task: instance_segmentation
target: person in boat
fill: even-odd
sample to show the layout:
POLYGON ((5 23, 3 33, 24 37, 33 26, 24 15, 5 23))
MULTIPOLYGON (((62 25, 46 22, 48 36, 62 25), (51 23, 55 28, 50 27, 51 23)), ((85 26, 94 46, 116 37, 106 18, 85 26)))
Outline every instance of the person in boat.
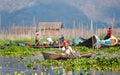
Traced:
POLYGON ((104 36, 104 40, 109 39, 110 38, 112 33, 112 29, 110 27, 107 31, 107 33, 105 37, 104 36))
POLYGON ((39 37, 39 32, 36 32, 35 39, 35 46, 39 46, 40 44, 39 43, 40 35, 39 37))
POLYGON ((64 36, 62 34, 61 37, 59 39, 60 43, 63 43, 64 41, 64 36))
POLYGON ((62 55, 65 55, 70 57, 73 56, 71 57, 75 57, 79 56, 79 51, 77 50, 72 50, 72 48, 69 44, 69 41, 65 40, 63 43, 62 51, 62 55))
POLYGON ((50 46, 52 46, 53 42, 52 38, 50 36, 49 38, 48 36, 47 41, 50 46))

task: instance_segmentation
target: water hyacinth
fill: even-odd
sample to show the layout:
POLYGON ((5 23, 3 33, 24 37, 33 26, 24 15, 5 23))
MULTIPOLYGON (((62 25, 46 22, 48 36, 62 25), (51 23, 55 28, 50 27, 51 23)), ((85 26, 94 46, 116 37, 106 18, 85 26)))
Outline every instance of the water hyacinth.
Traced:
MULTIPOLYGON (((115 71, 120 71, 120 63, 119 65, 120 61, 120 57, 119 53, 120 53, 119 47, 114 47, 116 48, 110 47, 112 48, 106 48, 102 49, 94 50, 90 48, 75 46, 74 45, 73 49, 77 49, 81 51, 80 52, 81 54, 87 52, 89 52, 93 54, 94 55, 90 58, 86 58, 80 57, 75 59, 61 60, 49 60, 51 59, 46 60, 34 59, 29 59, 28 57, 36 56, 36 52, 37 53, 41 54, 42 51, 51 51, 55 52, 60 53, 60 50, 52 48, 46 48, 48 49, 44 48, 36 49, 28 47, 22 47, 16 46, 18 47, 12 46, 8 47, 10 48, 5 48, 5 49, 0 51, 0 54, 4 57, 10 58, 11 57, 18 57, 18 60, 16 60, 16 63, 19 64, 23 63, 25 65, 24 67, 26 68, 25 72, 18 72, 20 73, 15 72, 14 74, 18 75, 21 74, 21 75, 24 74, 30 70, 40 70, 44 75, 48 69, 49 68, 50 68, 56 73, 54 74, 59 74, 65 71, 62 70, 69 71, 74 71, 79 70, 77 71, 85 70, 83 71, 93 70, 106 71, 110 70, 115 71)), ((14 67, 14 64, 13 64, 9 61, 4 65, 7 67, 12 64, 14 67)), ((1 64, 0 69, 2 69, 3 65, 2 66, 1 64)), ((34 73, 33 73, 34 75, 36 74, 34 73)))

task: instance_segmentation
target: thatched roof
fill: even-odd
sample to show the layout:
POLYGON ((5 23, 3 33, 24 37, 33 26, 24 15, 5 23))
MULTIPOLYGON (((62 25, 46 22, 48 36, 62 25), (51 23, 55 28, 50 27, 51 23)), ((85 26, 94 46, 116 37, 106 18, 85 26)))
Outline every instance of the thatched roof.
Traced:
POLYGON ((61 29, 63 27, 62 22, 40 22, 39 25, 40 29, 61 29))

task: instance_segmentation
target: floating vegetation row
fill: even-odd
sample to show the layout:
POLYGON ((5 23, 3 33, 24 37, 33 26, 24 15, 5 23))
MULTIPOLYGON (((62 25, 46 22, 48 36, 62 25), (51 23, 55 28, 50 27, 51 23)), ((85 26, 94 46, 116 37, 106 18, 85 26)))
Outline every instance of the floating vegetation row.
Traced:
MULTIPOLYGON (((74 59, 62 60, 29 60, 27 61, 28 63, 26 67, 32 69, 37 69, 36 66, 37 65, 39 69, 42 66, 45 70, 46 68, 47 70, 48 66, 54 66, 54 68, 58 70, 58 66, 59 66, 64 69, 69 70, 95 70, 104 71, 109 70, 116 71, 120 71, 120 56, 119 58, 120 52, 120 47, 112 47, 106 48, 95 50, 85 47, 78 47, 74 46, 73 49, 77 49, 80 50, 81 53, 84 52, 82 53, 86 52, 90 52, 94 54, 94 56, 90 58, 78 58, 74 59)), ((35 55, 42 52, 43 51, 49 51, 60 52, 60 50, 57 50, 53 48, 41 48, 37 49, 28 47, 27 46, 23 47, 15 46, 10 46, 8 47, 0 50, 0 56, 4 56, 11 57, 9 56, 16 57, 22 56, 21 59, 26 58, 26 56, 33 55, 35 55)), ((19 60, 18 63, 22 61, 24 60, 19 60)))
POLYGON ((39 68, 42 66, 43 69, 44 67, 44 70, 48 69, 49 67, 53 67, 53 69, 55 69, 58 73, 59 69, 60 68, 64 69, 68 71, 79 70, 83 70, 87 71, 90 70, 105 71, 110 71, 108 70, 115 71, 120 71, 120 67, 119 69, 120 65, 120 59, 118 58, 113 58, 115 59, 111 58, 113 59, 99 58, 95 59, 87 58, 79 58, 75 59, 63 60, 46 60, 42 61, 36 60, 29 62, 31 63, 27 65, 29 65, 28 68, 34 68, 34 64, 40 65, 39 68))

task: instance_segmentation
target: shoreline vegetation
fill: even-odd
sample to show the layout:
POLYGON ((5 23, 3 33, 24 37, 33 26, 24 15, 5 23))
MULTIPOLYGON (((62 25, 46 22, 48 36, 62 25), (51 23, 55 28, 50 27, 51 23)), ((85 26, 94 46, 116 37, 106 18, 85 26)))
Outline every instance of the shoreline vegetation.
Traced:
MULTIPOLYGON (((80 50, 80 52, 81 54, 87 52, 92 53, 94 56, 90 58, 82 58, 82 57, 74 59, 62 60, 50 60, 52 59, 44 60, 31 60, 27 61, 30 63, 27 64, 27 68, 33 69, 36 67, 33 65, 37 64, 40 65, 44 65, 44 67, 53 66, 59 66, 59 65, 66 70, 91 70, 106 71, 110 71, 108 70, 115 71, 120 71, 120 49, 119 45, 118 47, 112 47, 97 49, 88 48, 83 46, 72 46, 73 49, 76 50, 74 49, 80 50)), ((54 48, 32 48, 28 46, 20 47, 22 46, 9 46, 3 49, 0 49, 0 57, 17 57, 26 58, 28 56, 33 56, 42 55, 41 52, 46 51, 47 53, 47 51, 51 52, 50 51, 59 53, 62 52, 58 49, 54 48)), ((5 43, 6 45, 7 40, 0 40, 0 44, 2 47, 5 43)), ((14 43, 21 42, 16 40, 17 41, 12 41, 12 43, 14 43)), ((30 40, 24 40, 26 41, 21 41, 24 42, 31 42, 30 40)), ((32 39, 32 44, 34 42, 32 39)), ((21 59, 20 61, 22 61, 21 59)))

